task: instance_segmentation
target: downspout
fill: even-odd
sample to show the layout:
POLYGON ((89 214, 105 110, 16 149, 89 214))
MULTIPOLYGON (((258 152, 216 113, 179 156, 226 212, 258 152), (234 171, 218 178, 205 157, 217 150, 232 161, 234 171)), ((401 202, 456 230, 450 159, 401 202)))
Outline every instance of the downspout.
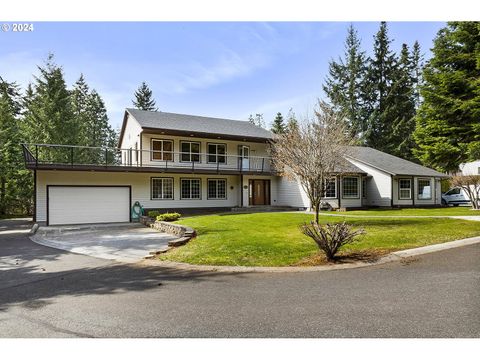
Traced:
POLYGON ((143 156, 142 158, 143 152, 143 148, 142 141, 143 135, 143 131, 141 131, 139 135, 140 137, 139 143, 140 145, 140 167, 144 166, 143 165, 143 156))
POLYGON ((337 176, 337 181, 338 187, 337 185, 338 193, 337 191, 338 203, 338 207, 340 210, 341 206, 341 191, 340 186, 341 182, 340 180, 340 176, 337 176))
POLYGON ((415 179, 412 175, 412 203, 414 208, 416 204, 415 203, 416 192, 415 185, 415 179))
POLYGON ((393 209, 393 193, 394 195, 393 185, 394 181, 393 183, 393 175, 390 175, 391 181, 391 206, 393 209))

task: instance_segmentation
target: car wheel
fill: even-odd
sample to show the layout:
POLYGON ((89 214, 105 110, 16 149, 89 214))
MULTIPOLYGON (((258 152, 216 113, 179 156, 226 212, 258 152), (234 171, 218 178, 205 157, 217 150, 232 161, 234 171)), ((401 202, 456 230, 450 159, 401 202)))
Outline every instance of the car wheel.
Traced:
POLYGON ((441 201, 442 206, 448 206, 447 202, 443 199, 441 201))
POLYGON ((460 205, 458 204, 453 204, 454 207, 458 207, 460 205))

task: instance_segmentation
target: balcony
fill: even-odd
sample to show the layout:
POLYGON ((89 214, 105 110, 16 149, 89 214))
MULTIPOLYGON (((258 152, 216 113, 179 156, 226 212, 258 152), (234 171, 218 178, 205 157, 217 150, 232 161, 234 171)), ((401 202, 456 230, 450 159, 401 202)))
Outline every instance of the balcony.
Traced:
POLYGON ((220 154, 175 152, 171 151, 158 151, 96 147, 65 145, 41 144, 22 144, 26 168, 34 170, 69 170, 102 171, 147 172, 222 174, 257 174, 270 175, 275 173, 270 157, 246 156, 220 154))

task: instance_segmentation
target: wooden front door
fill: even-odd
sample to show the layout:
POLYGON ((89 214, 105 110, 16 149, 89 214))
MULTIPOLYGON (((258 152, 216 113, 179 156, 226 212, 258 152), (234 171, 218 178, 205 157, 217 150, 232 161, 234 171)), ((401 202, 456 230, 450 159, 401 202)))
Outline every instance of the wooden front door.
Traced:
POLYGON ((256 179, 254 180, 249 180, 249 205, 270 205, 270 180, 256 179))

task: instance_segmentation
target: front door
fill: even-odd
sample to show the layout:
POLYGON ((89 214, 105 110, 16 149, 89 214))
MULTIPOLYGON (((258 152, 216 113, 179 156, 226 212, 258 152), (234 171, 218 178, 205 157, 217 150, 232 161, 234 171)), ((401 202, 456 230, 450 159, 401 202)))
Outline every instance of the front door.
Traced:
POLYGON ((256 179, 254 180, 249 180, 249 205, 270 205, 270 180, 256 179))

